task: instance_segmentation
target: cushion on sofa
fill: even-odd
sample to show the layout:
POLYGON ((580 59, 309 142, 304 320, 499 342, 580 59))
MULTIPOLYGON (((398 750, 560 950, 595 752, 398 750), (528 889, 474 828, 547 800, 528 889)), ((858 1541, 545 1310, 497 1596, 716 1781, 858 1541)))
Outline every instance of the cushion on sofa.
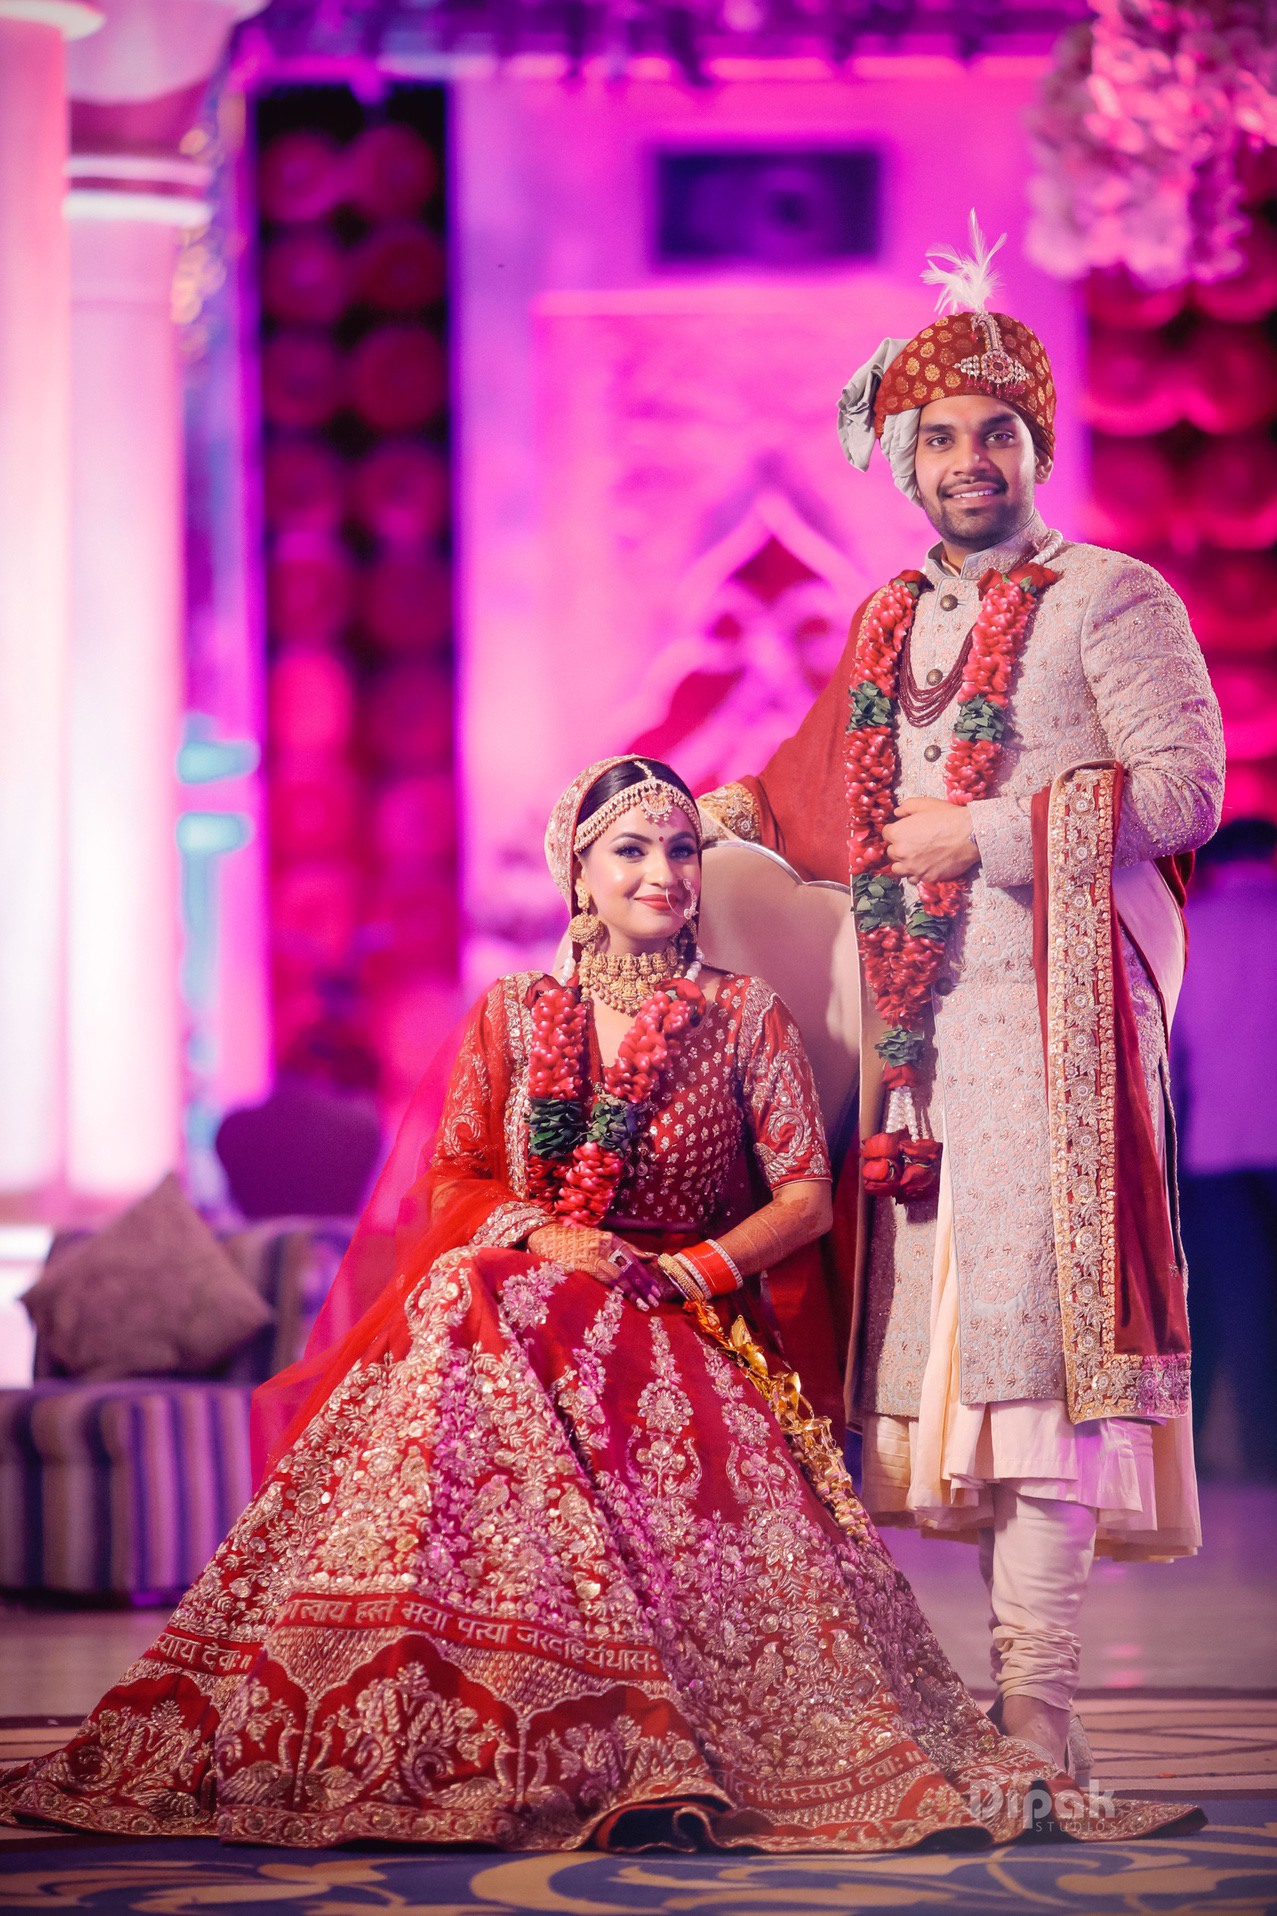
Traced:
POLYGON ((106 1227, 51 1257, 40 1279, 23 1297, 47 1361, 62 1375, 97 1380, 160 1375, 209 1373, 273 1320, 273 1311, 186 1199, 175 1176, 168 1175, 157 1188, 106 1227))
MULTIPOLYGON (((188 1585, 244 1508, 250 1495, 250 1408, 253 1385, 299 1356, 350 1236, 351 1220, 290 1218, 228 1234, 221 1240, 249 1283, 273 1310, 275 1320, 245 1340, 212 1378, 145 1378, 91 1382, 63 1378, 37 1341, 35 1386, 0 1390, 0 1589, 120 1597, 138 1601, 169 1599, 188 1585)), ((49 1271, 89 1240, 83 1232, 61 1234, 50 1254, 49 1271)))

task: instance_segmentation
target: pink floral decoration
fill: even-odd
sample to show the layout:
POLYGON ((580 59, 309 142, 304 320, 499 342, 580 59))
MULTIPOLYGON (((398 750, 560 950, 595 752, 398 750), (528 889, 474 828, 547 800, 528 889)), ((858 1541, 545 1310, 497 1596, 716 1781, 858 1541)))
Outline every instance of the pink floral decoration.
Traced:
POLYGON ((1033 210, 1026 251, 1044 269, 1062 278, 1080 278, 1093 268, 1123 265, 1148 287, 1225 279, 1244 265, 1240 245, 1249 225, 1238 173, 1243 149, 1277 144, 1277 9, 1272 0, 1092 0, 1093 20, 1063 37, 1029 125, 1040 168, 1030 187, 1033 210))

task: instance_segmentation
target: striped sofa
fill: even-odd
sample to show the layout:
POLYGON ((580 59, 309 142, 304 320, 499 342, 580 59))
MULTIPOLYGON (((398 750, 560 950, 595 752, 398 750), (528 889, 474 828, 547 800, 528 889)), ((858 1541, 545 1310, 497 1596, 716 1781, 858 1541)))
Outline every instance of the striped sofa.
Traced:
POLYGON ((204 1378, 153 1377, 96 1383, 41 1375, 47 1365, 37 1345, 33 1386, 0 1389, 0 1590, 167 1601, 192 1582, 251 1496, 248 1421, 252 1389, 298 1356, 336 1269, 351 1227, 343 1221, 292 1219, 263 1224, 221 1240, 275 1312, 274 1321, 249 1341, 217 1375, 204 1378))

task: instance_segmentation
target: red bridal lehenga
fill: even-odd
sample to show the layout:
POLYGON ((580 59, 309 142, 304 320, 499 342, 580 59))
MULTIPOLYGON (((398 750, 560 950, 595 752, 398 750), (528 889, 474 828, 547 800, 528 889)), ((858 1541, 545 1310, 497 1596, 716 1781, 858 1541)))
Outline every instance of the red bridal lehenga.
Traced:
MULTIPOLYGON (((530 975, 502 980, 475 1010, 463 1040, 432 1164, 403 1209, 395 1276, 334 1352, 284 1381, 307 1386, 255 1499, 158 1638, 61 1750, 12 1774, 0 1790, 4 1816, 135 1836, 217 1835, 232 1842, 323 1847, 363 1839, 537 1850, 658 1844, 860 1852, 1017 1836, 1042 1761, 996 1733, 954 1673, 872 1526, 841 1526, 798 1466, 773 1411, 740 1365, 679 1305, 643 1311, 591 1277, 510 1247, 530 1228, 526 1131, 530 975)), ((628 1234, 675 1246, 751 1209, 744 1175, 750 1155, 769 1185, 827 1175, 825 1148, 806 1055, 787 1012, 758 980, 730 977, 677 1053, 614 1209, 628 1234)), ((1059 1777, 1049 1787, 1059 1825, 1082 1837, 1128 1837, 1176 1821, 1180 1807, 1089 1802, 1059 1777)))

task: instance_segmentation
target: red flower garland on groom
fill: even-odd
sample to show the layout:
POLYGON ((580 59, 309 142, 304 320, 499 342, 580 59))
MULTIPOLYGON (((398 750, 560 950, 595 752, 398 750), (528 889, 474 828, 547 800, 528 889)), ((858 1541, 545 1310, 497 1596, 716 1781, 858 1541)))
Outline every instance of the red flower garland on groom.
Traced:
MULTIPOLYGON (((887 1030, 877 1044, 888 1090, 913 1093, 927 1049, 926 1014, 953 926, 969 890, 970 878, 916 885, 917 902, 907 910, 903 882, 893 871, 883 832, 896 813, 899 760, 896 735, 902 647, 912 627, 924 583, 922 573, 905 570, 874 596, 861 621, 855 651, 844 762, 851 825, 850 862, 859 949, 869 987, 887 1030)), ((979 582, 981 603, 959 692, 952 740, 945 768, 945 791, 950 802, 964 805, 989 794, 1000 758, 1012 677, 1036 603, 1059 574, 1031 562, 1005 576, 990 568, 979 582)), ((863 1175, 868 1191, 905 1198, 927 1195, 938 1182, 941 1145, 914 1125, 877 1133, 862 1145, 863 1175)))

